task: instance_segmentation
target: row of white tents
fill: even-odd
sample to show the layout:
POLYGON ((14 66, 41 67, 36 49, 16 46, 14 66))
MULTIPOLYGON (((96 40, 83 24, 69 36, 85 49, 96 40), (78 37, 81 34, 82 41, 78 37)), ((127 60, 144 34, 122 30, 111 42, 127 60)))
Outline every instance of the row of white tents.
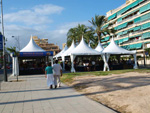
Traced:
POLYGON ((108 62, 110 55, 133 55, 134 57, 135 64, 134 65, 134 69, 137 69, 138 68, 137 63, 136 55, 136 51, 129 51, 120 47, 115 43, 113 37, 109 45, 105 48, 103 48, 100 42, 98 44, 96 48, 94 49, 93 49, 86 44, 83 37, 82 38, 82 39, 80 43, 76 46, 75 47, 74 40, 71 45, 67 50, 67 47, 66 47, 59 53, 52 58, 56 58, 56 59, 60 57, 62 58, 63 65, 63 69, 65 70, 65 66, 64 61, 65 63, 65 57, 70 56, 71 60, 71 72, 75 72, 74 65, 74 60, 76 57, 77 56, 83 56, 81 55, 88 56, 101 55, 102 58, 104 62, 104 67, 103 71, 110 70, 109 67, 108 62))
MULTIPOLYGON (((75 72, 74 65, 74 60, 76 57, 77 56, 92 56, 97 55, 101 56, 104 62, 104 67, 103 71, 109 70, 109 68, 108 61, 111 54, 116 55, 114 54, 127 55, 132 55, 134 56, 135 66, 134 64, 134 69, 135 69, 139 68, 137 67, 136 52, 137 51, 129 51, 124 49, 120 47, 114 42, 113 37, 110 44, 104 49, 99 41, 98 46, 94 49, 93 49, 86 44, 83 37, 82 38, 82 39, 78 46, 75 46, 74 41, 73 41, 71 46, 67 49, 67 47, 66 47, 59 53, 53 57, 51 56, 49 56, 49 59, 51 59, 51 63, 53 64, 53 58, 54 58, 58 59, 56 58, 61 57, 62 59, 63 65, 63 69, 65 69, 65 63, 64 65, 65 59, 65 57, 70 56, 71 60, 71 72, 75 72)), ((46 52, 46 51, 39 47, 34 41, 32 37, 31 38, 29 42, 20 52, 46 52)), ((13 57, 13 55, 12 54, 13 62, 13 71, 12 75, 19 75, 19 70, 18 59, 17 57, 13 57)))

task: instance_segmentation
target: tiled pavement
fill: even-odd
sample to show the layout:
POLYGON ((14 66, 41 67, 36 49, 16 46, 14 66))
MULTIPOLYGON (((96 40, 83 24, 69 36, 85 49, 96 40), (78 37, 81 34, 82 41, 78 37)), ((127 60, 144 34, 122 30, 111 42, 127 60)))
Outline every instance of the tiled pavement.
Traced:
POLYGON ((15 77, 10 76, 9 81, 14 81, 12 82, 1 82, 0 99, 0 113, 115 113, 115 112, 100 104, 91 100, 75 91, 75 90, 63 84, 64 85, 60 88, 56 89, 51 89, 50 91, 46 85, 46 80, 43 75, 34 75, 30 76, 19 76, 19 80, 23 80, 18 82, 14 82, 15 78, 15 77))

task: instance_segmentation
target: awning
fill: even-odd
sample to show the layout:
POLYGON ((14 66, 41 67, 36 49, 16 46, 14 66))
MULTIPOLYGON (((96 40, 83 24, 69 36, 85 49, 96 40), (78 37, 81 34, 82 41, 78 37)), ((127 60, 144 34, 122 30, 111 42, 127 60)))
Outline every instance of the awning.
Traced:
POLYGON ((124 37, 123 42, 125 42, 129 40, 128 36, 127 38, 125 38, 124 37))
POLYGON ((143 39, 150 38, 150 32, 146 32, 148 33, 144 33, 141 38, 143 39))
POLYGON ((123 43, 123 39, 120 39, 119 42, 119 44, 123 43))
POLYGON ((108 21, 113 19, 117 17, 117 14, 116 13, 108 17, 108 21))
POLYGON ((118 46, 119 42, 118 39, 117 41, 116 39, 115 42, 118 46))
POLYGON ((141 17, 137 17, 139 18, 134 19, 134 23, 137 23, 141 21, 141 17))
POLYGON ((138 4, 144 1, 145 0, 137 0, 138 2, 138 4))
POLYGON ((150 28, 150 21, 149 23, 143 24, 141 28, 143 30, 150 28))
POLYGON ((140 20, 141 22, 146 20, 150 19, 150 13, 147 14, 142 16, 141 16, 140 20))
POLYGON ((129 40, 128 36, 127 38, 124 38, 119 40, 119 44, 120 44, 129 40))
POLYGON ((130 37, 129 38, 141 37, 140 36, 142 35, 140 34, 141 35, 137 35, 130 37))
POLYGON ((122 33, 123 34, 127 34, 128 32, 128 30, 127 30, 122 33))
POLYGON ((120 15, 124 13, 130 9, 138 5, 138 3, 140 2, 137 1, 133 2, 133 3, 129 5, 117 12, 117 15, 120 15))
POLYGON ((136 26, 138 27, 134 27, 133 30, 136 31, 140 30, 141 28, 141 26, 136 26))
POLYGON ((142 43, 139 43, 135 44, 130 45, 130 47, 128 48, 133 49, 138 49, 142 48, 143 43, 142 45, 142 43))
POLYGON ((150 3, 146 5, 145 5, 142 7, 141 7, 139 12, 142 13, 150 9, 150 3))
POLYGON ((21 52, 19 53, 19 57, 35 57, 48 56, 53 56, 53 51, 48 51, 44 52, 21 52))
POLYGON ((107 24, 102 27, 105 28, 106 28, 110 25, 108 24, 107 24))
POLYGON ((120 18, 116 20, 118 21, 116 22, 121 22, 122 20, 122 18, 120 18))
POLYGON ((119 32, 118 34, 119 36, 123 34, 123 32, 119 32))
POLYGON ((127 27, 128 23, 129 22, 122 24, 117 27, 117 30, 119 30, 123 28, 127 27))
POLYGON ((109 36, 104 38, 100 41, 103 42, 107 41, 111 38, 109 36))

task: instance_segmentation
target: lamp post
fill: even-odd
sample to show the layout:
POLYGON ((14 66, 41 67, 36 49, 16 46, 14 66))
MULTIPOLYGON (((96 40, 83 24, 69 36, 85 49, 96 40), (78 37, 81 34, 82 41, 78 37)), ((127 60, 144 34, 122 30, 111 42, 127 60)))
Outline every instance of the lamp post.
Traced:
POLYGON ((142 42, 143 46, 143 53, 144 63, 144 67, 146 65, 145 56, 145 47, 144 42, 142 42))
MULTIPOLYGON (((146 64, 145 57, 145 48, 144 39, 142 39, 142 43, 143 47, 142 46, 143 51, 143 55, 144 65, 144 68, 146 64)), ((140 37, 143 37, 143 28, 142 31, 142 36, 140 37)))
POLYGON ((4 71, 4 81, 7 82, 8 80, 7 79, 7 75, 6 62, 5 49, 5 42, 4 31, 3 18, 3 11, 2 0, 1 1, 1 19, 2 31, 3 45, 3 65, 4 69, 3 67, 4 71))
POLYGON ((11 37, 15 39, 17 43, 17 47, 20 52, 20 43, 19 36, 13 36, 11 37))

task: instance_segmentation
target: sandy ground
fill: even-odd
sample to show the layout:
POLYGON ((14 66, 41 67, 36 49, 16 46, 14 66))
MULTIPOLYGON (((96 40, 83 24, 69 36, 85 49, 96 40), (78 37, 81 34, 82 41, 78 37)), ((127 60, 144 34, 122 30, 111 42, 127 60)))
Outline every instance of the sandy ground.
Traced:
POLYGON ((123 74, 118 75, 104 76, 94 76, 90 75, 84 76, 79 76, 73 79, 75 80, 70 84, 68 85, 73 86, 77 89, 77 90, 86 95, 90 98, 97 101, 118 111, 122 113, 150 113, 150 73, 139 73, 132 72, 123 74))

